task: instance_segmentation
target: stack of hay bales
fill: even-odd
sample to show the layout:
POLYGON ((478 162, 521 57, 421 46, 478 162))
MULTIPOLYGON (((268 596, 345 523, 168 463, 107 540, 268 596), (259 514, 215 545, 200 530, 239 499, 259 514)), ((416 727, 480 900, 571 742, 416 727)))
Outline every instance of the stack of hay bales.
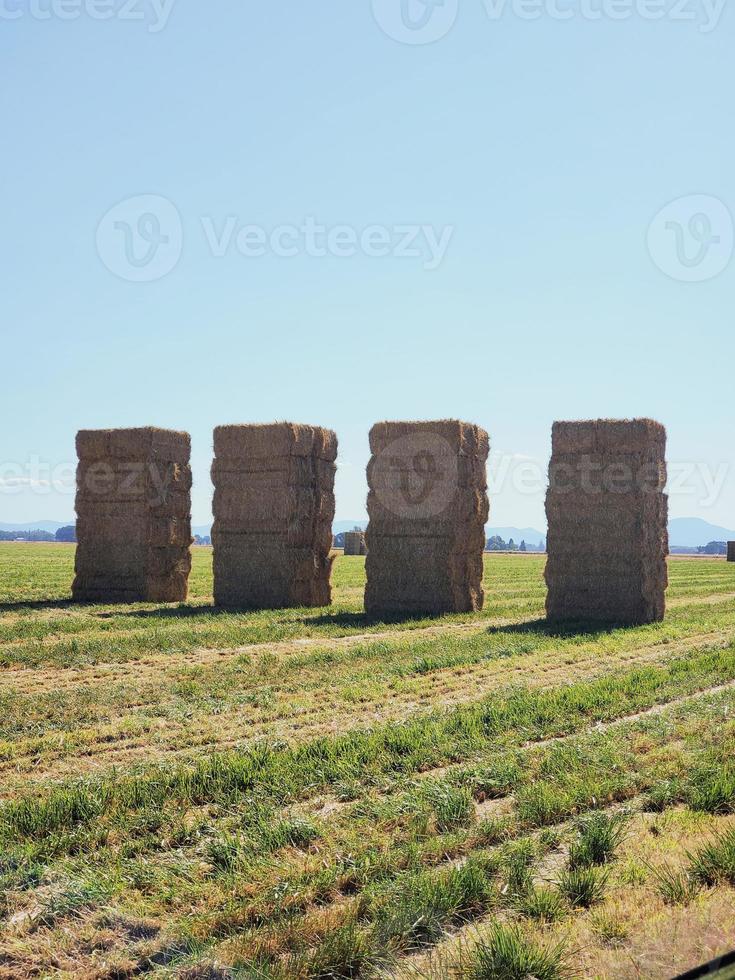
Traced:
POLYGON ((191 503, 190 436, 186 433, 150 428, 79 431, 76 441, 78 457, 76 508, 77 516, 77 545, 73 594, 74 600, 103 602, 122 601, 180 602, 186 600, 191 562, 191 503))
POLYGON ((317 427, 284 423, 280 424, 223 426, 215 429, 212 474, 214 488, 212 541, 214 549, 214 595, 216 605, 228 608, 258 608, 263 609, 328 605, 331 601, 331 566, 332 524, 335 508, 334 485, 337 438, 333 431, 317 427))
POLYGON ((481 610, 484 598, 482 584, 485 525, 489 514, 486 465, 489 449, 488 433, 476 425, 454 420, 427 422, 381 422, 370 431, 371 458, 367 472, 369 484, 365 608, 370 615, 438 614, 481 610))
POLYGON ((668 549, 666 479, 666 433, 663 426, 649 419, 626 421, 607 420, 554 423, 549 488, 546 505, 548 524, 546 582, 548 587, 547 614, 550 620, 583 620, 634 625, 662 620, 664 616, 668 549))
POLYGON ((352 531, 344 533, 344 554, 347 556, 366 556, 365 532, 361 531, 352 531))
POLYGON ((727 545, 727 562, 735 562, 735 541, 729 541, 727 545))

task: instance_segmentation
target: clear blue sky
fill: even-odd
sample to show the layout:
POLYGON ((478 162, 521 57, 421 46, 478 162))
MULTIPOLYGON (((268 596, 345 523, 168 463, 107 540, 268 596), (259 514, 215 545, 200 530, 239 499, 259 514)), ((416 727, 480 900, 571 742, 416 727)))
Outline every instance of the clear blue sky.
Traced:
MULTIPOLYGON (((735 259, 729 256, 735 200, 735 111, 733 107, 735 13, 688 0, 693 19, 679 19, 662 0, 663 20, 647 19, 645 0, 630 0, 626 17, 594 16, 603 0, 540 0, 536 19, 471 0, 424 12, 442 36, 433 43, 401 43, 400 0, 174 1, 164 24, 159 2, 134 0, 132 20, 119 0, 107 0, 112 19, 100 20, 94 1, 0 0, 3 324, 1 521, 71 518, 74 496, 28 470, 34 458, 59 482, 59 465, 72 462, 77 428, 150 424, 185 429, 193 434, 194 522, 209 521, 211 430, 216 423, 290 419, 333 426, 341 440, 337 518, 363 517, 368 427, 379 418, 462 417, 487 427, 496 453, 510 458, 511 473, 528 458, 544 467, 554 418, 651 415, 669 427, 671 461, 695 467, 689 493, 674 493, 672 512, 735 527, 735 444, 733 440, 733 292, 735 259), (329 228, 381 226, 391 238, 391 255, 323 255, 286 234, 299 254, 255 256, 211 247, 231 215, 242 226, 300 228, 308 217, 329 228), (126 209, 104 218, 117 203, 141 195, 165 197, 180 215, 182 251, 170 273, 144 283, 121 275, 111 250, 137 227, 126 209), (450 231, 447 252, 433 264, 424 238, 421 257, 395 255, 397 230, 404 225, 450 231), (721 490, 709 495, 699 474, 703 466, 720 476, 721 490), (650 223, 666 204, 684 197, 658 220, 647 242, 650 223), (684 252, 672 250, 681 232, 684 252)), ((543 526, 543 486, 522 493, 509 477, 492 501, 491 523, 543 526)), ((177 230, 163 211, 160 229, 144 222, 136 259, 159 230, 177 248, 177 230)), ((407 39, 421 41, 419 0, 409 0, 407 39)))

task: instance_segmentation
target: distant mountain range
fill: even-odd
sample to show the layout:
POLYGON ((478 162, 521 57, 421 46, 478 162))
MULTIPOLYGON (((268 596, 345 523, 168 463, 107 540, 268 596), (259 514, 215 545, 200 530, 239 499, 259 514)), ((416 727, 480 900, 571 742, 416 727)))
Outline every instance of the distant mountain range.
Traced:
POLYGON ((508 542, 512 539, 517 546, 522 541, 536 546, 545 541, 546 536, 545 532, 541 532, 533 528, 519 528, 511 526, 504 527, 486 527, 486 538, 497 536, 508 542))
POLYGON ((735 540, 735 530, 711 524, 699 518, 677 518, 670 521, 669 528, 670 542, 673 547, 696 547, 703 546, 713 541, 730 541, 735 540))
MULTIPOLYGON (((735 530, 711 524, 699 518, 675 518, 670 521, 669 532, 671 545, 675 547, 692 548, 704 546, 713 541, 726 541, 735 540, 735 530)), ((546 532, 529 527, 502 526, 502 527, 486 526, 486 537, 498 536, 508 541, 512 538, 517 545, 524 539, 528 544, 539 545, 546 537, 546 532)), ((341 521, 334 524, 334 534, 357 527, 364 529, 367 525, 367 521, 341 521)))
MULTIPOLYGON (((681 548, 696 548, 707 544, 712 541, 726 541, 735 540, 735 530, 712 524, 699 518, 674 518, 669 525, 669 530, 671 546, 681 548)), ((499 536, 508 542, 512 537, 517 545, 523 540, 530 544, 537 545, 545 539, 545 532, 530 527, 520 528, 512 526, 496 527, 487 526, 486 531, 487 537, 499 536)), ((73 524, 75 520, 71 519, 65 522, 50 521, 46 520, 17 524, 0 522, 0 531, 19 531, 43 530, 53 533, 61 527, 73 524)), ((338 521, 334 523, 333 530, 335 534, 358 527, 364 529, 367 525, 367 521, 338 521)), ((192 533, 203 537, 211 534, 211 525, 200 525, 192 528, 192 533)))
POLYGON ((47 531, 50 533, 54 533, 61 527, 73 525, 76 522, 72 519, 66 522, 46 521, 43 520, 20 524, 6 523, 0 522, 0 531, 16 531, 21 532, 39 530, 47 531))

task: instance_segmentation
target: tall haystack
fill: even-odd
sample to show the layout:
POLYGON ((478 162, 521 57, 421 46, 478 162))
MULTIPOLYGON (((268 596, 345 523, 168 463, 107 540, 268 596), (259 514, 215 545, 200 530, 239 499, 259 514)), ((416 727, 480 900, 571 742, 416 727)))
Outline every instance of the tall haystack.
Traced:
POLYGON ((191 562, 191 499, 190 436, 186 433, 148 427, 133 429, 79 431, 76 441, 78 457, 76 506, 77 520, 77 544, 73 598, 78 601, 113 602, 178 602, 186 600, 191 562))
POLYGON ((338 441, 334 432, 318 427, 285 423, 265 425, 234 425, 215 428, 212 473, 214 488, 212 541, 214 548, 214 603, 225 608, 274 608, 327 606, 331 601, 331 565, 332 525, 335 507, 334 482, 338 441))
POLYGON ((435 614, 481 610, 484 598, 482 584, 485 525, 489 513, 486 466, 489 449, 488 433, 476 425, 454 420, 426 422, 384 422, 376 424, 370 432, 371 459, 366 472, 369 484, 365 608, 370 615, 435 614))
POLYGON ((727 544, 727 562, 735 562, 735 541, 729 541, 727 544))
POLYGON ((366 555, 365 532, 357 530, 345 532, 344 537, 344 554, 347 556, 362 556, 366 555))
POLYGON ((546 580, 548 619, 556 621, 584 620, 632 625, 659 621, 664 618, 668 551, 666 477, 666 428, 651 419, 625 421, 607 420, 554 423, 549 486, 546 505, 548 523, 546 580))

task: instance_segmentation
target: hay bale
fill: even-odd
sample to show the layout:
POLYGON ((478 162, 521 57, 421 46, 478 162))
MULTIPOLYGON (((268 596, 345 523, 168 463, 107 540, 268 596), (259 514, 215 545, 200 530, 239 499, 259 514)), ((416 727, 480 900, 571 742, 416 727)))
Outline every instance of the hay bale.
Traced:
POLYGON ((191 562, 191 500, 190 439, 189 434, 150 427, 118 430, 83 430, 78 433, 76 442, 78 457, 76 505, 77 521, 77 545, 72 593, 75 600, 99 602, 178 602, 186 600, 191 562))
POLYGON ((664 427, 650 419, 626 421, 610 420, 554 423, 546 509, 548 522, 546 579, 547 587, 547 617, 555 621, 585 620, 611 623, 638 624, 659 621, 664 618, 668 551, 666 479, 666 433, 664 427))
POLYGON ((735 562, 735 541, 729 541, 727 544, 727 562, 735 562))
POLYGON ((335 510, 334 483, 337 442, 335 432, 317 427, 285 423, 266 425, 238 425, 218 427, 214 433, 215 457, 211 468, 214 486, 212 543, 214 550, 214 603, 225 608, 284 608, 296 606, 325 606, 331 602, 331 566, 332 524, 335 510))
POLYGON ((344 533, 344 554, 347 556, 366 556, 365 532, 361 531, 352 531, 344 533))
POLYGON ((454 420, 430 422, 382 422, 374 426, 370 434, 371 458, 367 471, 369 484, 365 608, 371 615, 438 614, 480 610, 484 600, 482 582, 485 527, 489 512, 486 469, 489 446, 487 433, 476 425, 454 420))

